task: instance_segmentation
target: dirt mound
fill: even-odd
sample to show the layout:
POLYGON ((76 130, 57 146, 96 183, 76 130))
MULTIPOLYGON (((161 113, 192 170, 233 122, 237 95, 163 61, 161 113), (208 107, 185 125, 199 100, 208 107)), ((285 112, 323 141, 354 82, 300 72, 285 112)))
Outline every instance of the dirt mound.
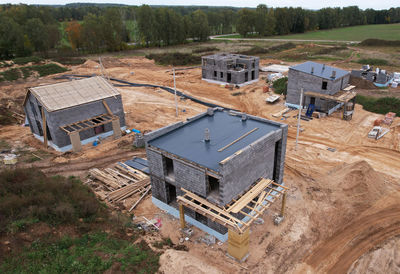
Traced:
POLYGON ((369 163, 365 161, 360 161, 350 164, 345 164, 335 168, 328 173, 324 179, 324 183, 328 184, 332 192, 332 197, 338 201, 340 200, 352 207, 359 207, 363 208, 368 207, 371 205, 383 195, 387 192, 387 188, 385 186, 385 181, 381 174, 380 174, 371 167, 369 163))
POLYGON ((365 79, 359 78, 360 77, 355 77, 351 76, 350 79, 349 83, 352 85, 354 85, 359 89, 377 89, 377 88, 372 82, 365 79))
POLYGON ((208 273, 213 274, 222 273, 218 269, 195 257, 187 252, 168 249, 160 258, 160 264, 161 266, 159 270, 160 273, 170 274, 179 273, 203 274, 208 273))
POLYGON ((78 67, 81 68, 87 68, 92 69, 99 68, 99 63, 89 59, 90 60, 88 60, 83 64, 80 66, 78 67))

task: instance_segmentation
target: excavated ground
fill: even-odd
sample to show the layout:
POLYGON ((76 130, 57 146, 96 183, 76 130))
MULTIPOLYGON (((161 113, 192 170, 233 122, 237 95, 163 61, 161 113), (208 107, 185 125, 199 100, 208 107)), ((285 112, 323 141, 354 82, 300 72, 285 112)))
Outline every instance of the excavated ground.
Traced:
MULTIPOLYGON (((306 272, 333 273, 362 273, 378 264, 387 273, 398 273, 400 268, 400 255, 398 251, 400 230, 400 127, 394 127, 379 141, 366 138, 375 120, 383 116, 365 111, 357 104, 352 121, 342 121, 339 112, 330 117, 301 122, 301 131, 297 149, 295 148, 296 130, 296 112, 292 111, 288 119, 275 118, 271 115, 283 109, 283 99, 273 106, 265 103, 266 94, 261 91, 265 83, 262 79, 257 83, 238 89, 231 90, 201 81, 201 69, 180 71, 177 75, 177 89, 203 100, 288 124, 289 130, 285 170, 285 184, 290 187, 287 203, 287 213, 285 221, 279 226, 273 226, 272 217, 279 212, 280 204, 273 205, 263 216, 264 224, 251 226, 250 255, 246 261, 240 265, 226 256, 227 244, 206 245, 197 241, 204 233, 197 229, 185 244, 189 248, 188 252, 169 250, 161 257, 162 271, 166 273, 188 272, 195 273, 227 273, 231 272, 272 273, 302 273, 306 272)), ((144 149, 131 149, 132 135, 127 135, 118 140, 105 140, 97 147, 85 146, 82 152, 76 154, 68 153, 63 154, 43 149, 42 144, 31 135, 28 127, 12 125, 0 127, 0 141, 27 153, 46 152, 43 160, 31 163, 21 162, 18 166, 39 168, 49 174, 56 174, 86 176, 89 168, 106 166, 117 161, 145 155, 144 149)), ((146 132, 192 116, 205 110, 204 106, 178 98, 179 116, 175 116, 174 96, 160 89, 147 88, 120 87, 126 115, 127 126, 146 132)), ((149 83, 173 87, 171 68, 159 66, 142 57, 134 57, 117 59, 109 57, 104 62, 107 74, 111 77, 139 83, 149 83)), ((159 235, 145 235, 145 241, 152 242, 161 237, 170 237, 174 243, 178 243, 181 236, 179 232, 179 222, 159 210, 152 203, 148 197, 134 211, 135 216, 159 217, 163 224, 159 235)), ((11 101, 23 99, 27 87, 56 82, 51 76, 43 78, 1 85, 0 99, 11 101)), ((101 73, 97 62, 89 61, 82 65, 71 67, 68 73, 81 74, 101 73)), ((276 62, 280 60, 261 60, 261 64, 276 62)), ((12 110, 21 113, 21 106, 17 104, 12 110)), ((400 119, 396 118, 393 125, 400 124, 400 119)))

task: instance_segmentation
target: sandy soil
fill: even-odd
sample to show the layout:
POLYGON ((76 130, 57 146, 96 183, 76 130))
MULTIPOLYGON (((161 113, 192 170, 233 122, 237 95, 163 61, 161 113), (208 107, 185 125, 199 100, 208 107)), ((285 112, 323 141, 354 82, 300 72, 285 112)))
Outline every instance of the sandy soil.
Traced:
MULTIPOLYGON (((395 127, 379 141, 368 139, 367 135, 375 120, 384 116, 365 111, 357 104, 352 121, 342 121, 339 112, 330 117, 300 122, 303 130, 300 134, 297 151, 295 147, 296 131, 296 112, 292 111, 286 120, 274 118, 272 114, 284 109, 283 100, 272 106, 265 103, 267 95, 262 92, 264 81, 238 89, 231 90, 201 81, 201 69, 180 71, 177 75, 177 88, 198 98, 249 113, 288 124, 289 128, 284 181, 290 188, 288 197, 286 220, 279 226, 273 226, 272 217, 279 212, 280 203, 273 205, 263 216, 265 224, 251 226, 250 257, 241 265, 226 256, 227 243, 206 246, 198 240, 205 233, 195 228, 194 233, 184 244, 189 248, 189 252, 177 251, 167 251, 161 259, 161 271, 183 273, 224 272, 263 273, 348 272, 358 273, 369 267, 372 261, 386 269, 396 269, 389 257, 399 245, 382 245, 388 240, 400 234, 400 210, 399 206, 400 190, 400 127, 395 127), (236 96, 231 94, 239 91, 243 94, 236 96), (335 148, 335 153, 327 148, 335 148)), ((160 89, 123 87, 118 88, 122 94, 128 127, 136 128, 146 132, 192 116, 205 110, 204 106, 178 98, 179 116, 175 116, 174 96, 160 89)), ((52 156, 42 161, 20 165, 37 167, 50 174, 57 174, 85 176, 88 169, 95 166, 103 167, 117 161, 130 158, 134 155, 145 156, 144 149, 132 150, 129 145, 133 140, 133 136, 127 135, 118 140, 106 140, 97 147, 85 146, 82 152, 75 154, 62 154, 47 150, 52 156)), ((173 86, 173 79, 168 67, 157 66, 153 62, 142 57, 117 59, 105 58, 103 62, 109 76, 134 82, 173 86)), ((182 236, 179 230, 179 222, 156 208, 149 197, 134 210, 135 217, 162 218, 162 227, 159 235, 146 236, 146 241, 150 242, 169 236, 176 245, 182 236)), ((36 149, 43 149, 40 142, 34 139, 27 128, 16 126, 0 127, 0 138, 13 145, 17 142, 36 149)), ((19 82, 12 85, 1 84, 0 98, 22 98, 26 87, 55 82, 50 76, 28 82, 19 82)), ((89 61, 82 65, 71 67, 71 73, 82 74, 100 73, 97 62, 89 61)), ((280 62, 278 60, 261 60, 262 63, 280 62)), ((400 124, 400 118, 396 118, 393 125, 400 124)))

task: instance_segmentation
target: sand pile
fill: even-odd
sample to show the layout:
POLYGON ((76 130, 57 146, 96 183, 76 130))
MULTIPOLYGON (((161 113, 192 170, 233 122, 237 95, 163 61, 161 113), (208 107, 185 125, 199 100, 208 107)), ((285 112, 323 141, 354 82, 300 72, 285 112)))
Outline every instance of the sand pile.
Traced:
POLYGON ((79 68, 85 68, 94 69, 99 68, 99 63, 89 59, 89 60, 86 61, 86 62, 79 66, 79 68))
POLYGON ((165 253, 161 255, 160 260, 160 268, 158 272, 168 274, 182 273, 199 274, 213 274, 222 273, 218 269, 212 266, 187 252, 183 251, 178 251, 171 249, 165 251, 165 253))
POLYGON ((350 164, 345 164, 337 167, 332 170, 323 178, 322 183, 331 190, 330 197, 337 202, 341 201, 345 207, 353 207, 353 213, 357 209, 362 210, 370 206, 387 192, 387 188, 385 185, 385 181, 382 175, 376 171, 365 161, 360 161, 350 164))

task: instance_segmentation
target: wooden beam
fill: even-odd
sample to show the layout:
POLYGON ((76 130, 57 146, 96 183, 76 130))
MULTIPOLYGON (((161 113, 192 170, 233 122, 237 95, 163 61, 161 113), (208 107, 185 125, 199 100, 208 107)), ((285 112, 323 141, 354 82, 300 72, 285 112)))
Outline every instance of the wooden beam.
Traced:
POLYGON ((225 146, 219 149, 218 152, 221 152, 232 145, 244 138, 253 132, 259 129, 257 128, 255 128, 250 131, 244 134, 232 142, 225 146))
POLYGON ((106 101, 103 99, 102 101, 104 106, 105 106, 106 109, 109 115, 114 116, 106 101))
POLYGON ((41 110, 42 120, 42 124, 44 140, 44 144, 46 148, 48 147, 47 130, 46 118, 44 110, 44 107, 42 107, 41 110))

